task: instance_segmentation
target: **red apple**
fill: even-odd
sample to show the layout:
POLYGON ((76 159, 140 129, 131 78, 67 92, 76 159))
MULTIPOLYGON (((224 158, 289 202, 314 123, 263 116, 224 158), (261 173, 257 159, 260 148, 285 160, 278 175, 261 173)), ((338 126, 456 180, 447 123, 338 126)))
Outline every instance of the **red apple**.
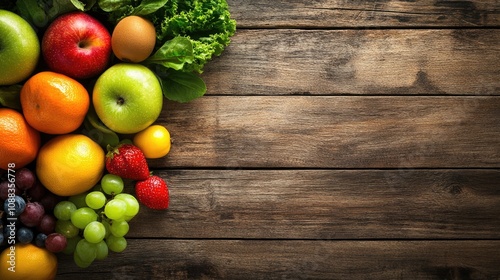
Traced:
POLYGON ((111 54, 111 36, 109 32, 103 24, 89 14, 82 12, 72 12, 63 15, 55 19, 49 26, 43 36, 42 41, 42 54, 47 65, 52 71, 58 72, 77 79, 83 79, 93 77, 99 74, 105 70, 110 60, 111 54))

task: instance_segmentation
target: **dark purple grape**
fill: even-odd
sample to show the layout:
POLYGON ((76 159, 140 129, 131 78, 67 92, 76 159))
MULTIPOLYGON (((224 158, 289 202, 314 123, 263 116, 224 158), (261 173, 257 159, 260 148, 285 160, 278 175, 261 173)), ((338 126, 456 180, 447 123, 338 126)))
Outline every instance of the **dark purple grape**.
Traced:
POLYGON ((7 215, 9 217, 18 217, 24 210, 26 206, 26 203, 24 199, 20 196, 16 195, 17 196, 11 197, 9 198, 4 201, 4 211, 7 215))
POLYGON ((39 202, 44 206, 45 210, 49 212, 53 211, 54 208, 56 204, 62 200, 63 200, 63 198, 54 194, 50 192, 46 192, 46 194, 41 198, 39 202))
POLYGON ((24 167, 23 167, 16 172, 16 179, 15 183, 18 188, 22 191, 25 191, 31 188, 35 184, 36 180, 35 174, 29 169, 24 167))
POLYGON ((43 206, 38 202, 28 202, 24 210, 19 217, 21 222, 26 226, 29 227, 35 227, 39 225, 45 213, 45 210, 43 206))
POLYGON ((35 245, 39 247, 45 247, 45 242, 47 238, 47 235, 44 233, 38 233, 35 238, 35 245))
POLYGON ((26 193, 28 197, 31 201, 40 201, 45 194, 46 194, 47 190, 39 181, 37 181, 32 188, 28 189, 26 193))
MULTIPOLYGON (((10 187, 8 181, 2 181, 0 184, 0 199, 5 200, 9 199, 8 198, 9 191, 10 187)), ((23 193, 18 188, 14 186, 14 191, 15 195, 20 195, 23 193)))
POLYGON ((27 244, 32 242, 34 237, 34 234, 32 230, 26 227, 21 227, 16 231, 17 238, 20 243, 27 244))
POLYGON ((61 234, 57 233, 52 233, 48 235, 46 240, 45 241, 45 245, 46 249, 54 253, 56 253, 60 252, 64 250, 67 244, 67 240, 66 237, 61 234))
POLYGON ((37 226, 37 230, 40 232, 45 234, 48 235, 51 233, 55 232, 56 219, 53 215, 49 214, 45 214, 41 220, 39 225, 37 226))

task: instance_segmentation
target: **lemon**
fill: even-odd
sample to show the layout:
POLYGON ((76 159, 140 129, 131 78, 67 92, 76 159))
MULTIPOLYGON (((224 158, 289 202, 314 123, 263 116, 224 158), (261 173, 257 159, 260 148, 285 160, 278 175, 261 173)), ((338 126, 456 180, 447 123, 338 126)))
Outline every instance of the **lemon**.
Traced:
POLYGON ((40 248, 32 244, 16 244, 15 249, 11 250, 11 247, 7 247, 0 255, 0 279, 4 280, 8 280, 27 279, 25 280, 35 279, 46 280, 55 278, 57 271, 57 258, 54 254, 43 248, 40 248))
POLYGON ((70 196, 82 193, 92 188, 100 179, 103 173, 105 164, 105 157, 104 150, 95 142, 87 136, 80 134, 66 134, 55 137, 41 147, 36 164, 36 173, 41 183, 49 190, 55 194, 62 196, 70 196))
POLYGON ((169 131, 164 127, 160 125, 152 125, 147 128, 139 132, 134 136, 133 141, 134 145, 141 149, 144 154, 146 158, 154 159, 155 158, 160 158, 168 154, 170 150, 171 146, 171 142, 170 135, 169 131))

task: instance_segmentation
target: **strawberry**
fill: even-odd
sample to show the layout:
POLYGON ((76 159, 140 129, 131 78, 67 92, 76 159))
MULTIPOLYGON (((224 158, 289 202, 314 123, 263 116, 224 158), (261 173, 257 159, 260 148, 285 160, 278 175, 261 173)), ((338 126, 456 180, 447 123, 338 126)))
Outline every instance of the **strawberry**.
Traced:
POLYGON ((108 152, 106 156, 106 168, 109 173, 119 176, 126 179, 139 180, 143 180, 147 179, 150 175, 149 168, 144 155, 142 151, 137 147, 132 144, 120 144, 114 148, 108 146, 108 152))
POLYGON ((160 177, 155 175, 151 175, 148 179, 141 181, 136 182, 135 187, 135 193, 138 200, 143 204, 148 207, 152 209, 159 210, 167 209, 169 206, 169 193, 167 185, 165 181, 160 177))

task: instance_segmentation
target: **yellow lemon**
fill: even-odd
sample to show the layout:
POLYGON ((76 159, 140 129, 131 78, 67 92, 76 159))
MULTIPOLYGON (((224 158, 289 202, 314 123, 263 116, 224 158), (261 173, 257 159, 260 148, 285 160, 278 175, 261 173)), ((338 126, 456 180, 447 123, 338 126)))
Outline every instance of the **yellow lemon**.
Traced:
POLYGON ((10 247, 4 249, 0 256, 0 279, 5 280, 14 280, 23 279, 27 280, 34 279, 47 280, 55 278, 57 271, 57 258, 54 254, 43 248, 40 248, 32 244, 16 244, 15 249, 10 247))
POLYGON ((104 150, 95 142, 87 136, 80 134, 66 134, 55 137, 42 146, 39 152, 36 164, 36 173, 41 183, 49 190, 55 194, 62 196, 70 196, 82 193, 92 188, 100 179, 103 173, 105 165, 105 157, 104 150))
POLYGON ((160 125, 152 125, 136 134, 133 139, 133 143, 140 149, 142 150, 146 158, 160 158, 168 154, 170 150, 171 146, 170 134, 168 130, 164 127, 160 125))

